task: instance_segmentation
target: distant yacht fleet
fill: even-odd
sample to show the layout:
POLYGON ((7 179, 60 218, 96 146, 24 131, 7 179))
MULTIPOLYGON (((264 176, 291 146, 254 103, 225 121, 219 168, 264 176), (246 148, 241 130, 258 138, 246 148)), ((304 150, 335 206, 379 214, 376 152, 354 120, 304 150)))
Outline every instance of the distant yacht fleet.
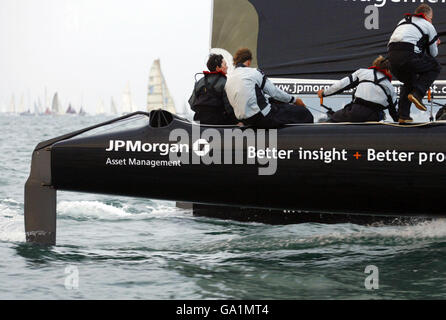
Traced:
POLYGON ((161 70, 160 59, 156 59, 153 63, 149 73, 149 77, 146 107, 139 107, 134 105, 129 82, 123 90, 121 104, 119 107, 112 96, 108 108, 103 99, 100 100, 94 110, 86 109, 82 104, 76 108, 70 101, 64 106, 60 100, 59 93, 55 92, 51 101, 48 96, 46 88, 44 102, 42 103, 40 97, 36 99, 31 107, 30 101, 26 106, 23 94, 17 102, 15 95, 13 94, 8 105, 3 105, 0 111, 7 114, 24 115, 78 115, 83 116, 88 114, 93 115, 114 115, 127 114, 138 111, 145 111, 149 112, 156 109, 164 109, 172 113, 177 114, 174 102, 168 88, 163 74, 161 70))

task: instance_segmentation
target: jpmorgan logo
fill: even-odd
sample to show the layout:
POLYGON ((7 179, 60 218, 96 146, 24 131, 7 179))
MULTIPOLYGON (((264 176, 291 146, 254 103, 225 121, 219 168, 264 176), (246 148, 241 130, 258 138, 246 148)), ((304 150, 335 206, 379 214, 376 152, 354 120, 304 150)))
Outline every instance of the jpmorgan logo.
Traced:
POLYGON ((169 135, 169 142, 180 145, 190 143, 190 153, 171 152, 169 155, 169 161, 178 161, 183 165, 193 164, 212 165, 253 165, 258 166, 258 175, 272 175, 276 173, 279 155, 288 154, 286 150, 279 150, 277 146, 277 129, 271 129, 270 130, 260 129, 254 130, 250 128, 225 128, 219 130, 215 128, 203 128, 197 125, 193 125, 191 132, 182 128, 173 129, 169 135))
POLYGON ((210 151, 210 145, 208 141, 204 139, 200 139, 196 141, 193 144, 192 148, 195 154, 200 157, 206 156, 210 151))

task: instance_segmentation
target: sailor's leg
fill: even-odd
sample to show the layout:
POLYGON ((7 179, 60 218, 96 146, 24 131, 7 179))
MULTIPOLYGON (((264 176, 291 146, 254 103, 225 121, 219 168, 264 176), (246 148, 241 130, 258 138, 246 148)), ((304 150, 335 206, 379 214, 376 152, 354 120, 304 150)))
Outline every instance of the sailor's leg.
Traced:
POLYGON ((331 118, 335 122, 360 122, 377 121, 381 121, 379 111, 365 106, 353 103, 347 105, 342 109, 334 113, 331 118))
POLYGON ((278 128, 283 126, 287 124, 304 123, 313 123, 314 119, 312 114, 307 108, 293 105, 285 103, 271 103, 271 111, 267 116, 260 119, 253 125, 258 128, 263 128, 267 129, 278 128))
POLYGON ((380 110, 362 105, 358 104, 353 104, 352 106, 352 110, 351 115, 352 113, 352 118, 351 122, 364 122, 375 121, 379 121, 383 119, 382 113, 380 110))
POLYGON ((284 103, 280 103, 274 105, 271 112, 275 120, 279 123, 283 124, 306 123, 313 123, 314 119, 312 113, 305 107, 298 106, 284 103))
POLYGON ((439 75, 441 70, 441 66, 436 59, 428 55, 424 55, 419 57, 410 63, 411 67, 419 76, 414 80, 413 87, 421 97, 424 97, 426 93, 430 87, 439 75))
POLYGON ((330 117, 331 121, 334 122, 351 122, 352 116, 352 108, 353 104, 352 103, 348 103, 344 108, 337 111, 333 114, 330 117))
POLYGON ((399 100, 398 109, 399 118, 402 119, 409 119, 410 117, 410 109, 411 103, 408 98, 408 96, 412 90, 412 86, 409 84, 403 84, 403 85, 400 90, 400 96, 399 100))

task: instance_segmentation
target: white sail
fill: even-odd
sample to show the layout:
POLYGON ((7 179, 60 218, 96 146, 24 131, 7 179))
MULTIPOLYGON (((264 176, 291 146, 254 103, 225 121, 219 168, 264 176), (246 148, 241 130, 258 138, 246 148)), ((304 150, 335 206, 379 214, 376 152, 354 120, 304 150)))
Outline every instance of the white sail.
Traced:
POLYGON ((38 105, 36 101, 34 101, 34 114, 37 115, 40 113, 38 105))
POLYGON ((35 103, 35 108, 34 112, 36 115, 42 113, 42 105, 40 97, 39 96, 36 105, 35 103))
POLYGON ((8 113, 15 113, 16 111, 15 102, 15 98, 14 93, 11 98, 10 105, 9 103, 8 113))
POLYGON ((44 103, 43 108, 46 109, 44 110, 49 109, 49 99, 47 91, 47 89, 45 86, 44 91, 44 103))
POLYGON ((44 91, 44 102, 42 110, 43 110, 43 114, 48 115, 52 114, 51 113, 51 111, 50 98, 49 98, 47 89, 45 86, 44 91))
POLYGON ((111 113, 114 114, 118 114, 117 108, 115 103, 113 97, 111 97, 110 108, 111 113))
POLYGON ((3 113, 7 112, 7 107, 4 101, 2 101, 1 113, 2 112, 3 113))
POLYGON ((61 106, 60 108, 60 103, 57 91, 54 96, 52 101, 51 112, 54 114, 59 114, 60 112, 61 106))
POLYGON ((105 113, 105 105, 103 100, 101 99, 98 104, 96 112, 96 114, 100 115, 104 115, 105 113))
POLYGON ((25 112, 25 108, 24 95, 22 94, 16 111, 18 112, 16 113, 21 113, 25 112))
POLYGON ((176 111, 173 100, 168 89, 165 79, 162 73, 159 58, 153 62, 153 63, 150 71, 147 102, 147 111, 151 111, 155 109, 159 109, 161 108, 170 112, 176 114, 176 111))
POLYGON ((83 110, 83 106, 81 106, 79 113, 79 115, 84 116, 86 115, 86 113, 84 109, 83 110))
POLYGON ((130 88, 130 83, 127 83, 127 85, 123 93, 122 98, 122 110, 123 114, 125 114, 133 112, 133 106, 130 88))

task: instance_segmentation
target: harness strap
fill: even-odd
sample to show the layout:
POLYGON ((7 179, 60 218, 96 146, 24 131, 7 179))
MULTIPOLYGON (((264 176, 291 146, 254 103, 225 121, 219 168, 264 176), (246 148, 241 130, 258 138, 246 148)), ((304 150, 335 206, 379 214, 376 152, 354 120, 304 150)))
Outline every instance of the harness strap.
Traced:
MULTIPOLYGON (((429 45, 433 43, 429 43, 429 36, 423 32, 423 31, 419 25, 415 24, 412 20, 412 16, 410 15, 409 15, 405 17, 405 21, 404 21, 397 26, 397 28, 403 25, 405 25, 409 24, 415 26, 421 34, 422 36, 418 42, 417 43, 417 47, 421 49, 423 53, 426 52, 429 46, 429 45)), ((437 38, 435 41, 439 40, 438 39, 438 35, 437 38)))
POLYGON ((267 77, 264 75, 263 78, 262 83, 260 87, 261 90, 263 91, 266 84, 267 77))
MULTIPOLYGON (((197 73, 198 74, 195 74, 196 85, 197 83, 196 76, 199 74, 203 74, 204 76, 204 82, 205 84, 204 89, 204 93, 205 93, 209 92, 215 96, 221 97, 220 96, 222 95, 215 90, 215 86, 217 82, 219 79, 219 77, 216 77, 216 78, 213 82, 209 83, 209 81, 205 74, 203 73, 197 73)), ((197 87, 195 84, 194 92, 197 97, 201 94, 200 93, 197 89, 197 87)))
MULTIPOLYGON (((375 68, 374 73, 374 80, 363 80, 359 81, 358 85, 362 83, 372 83, 377 86, 380 87, 386 96, 387 97, 388 107, 384 107, 384 110, 394 106, 394 103, 391 96, 387 91, 386 88, 380 83, 387 79, 385 76, 381 78, 378 78, 377 70, 375 68)), ((353 94, 353 99, 356 99, 355 95, 354 97, 355 91, 353 94)))

